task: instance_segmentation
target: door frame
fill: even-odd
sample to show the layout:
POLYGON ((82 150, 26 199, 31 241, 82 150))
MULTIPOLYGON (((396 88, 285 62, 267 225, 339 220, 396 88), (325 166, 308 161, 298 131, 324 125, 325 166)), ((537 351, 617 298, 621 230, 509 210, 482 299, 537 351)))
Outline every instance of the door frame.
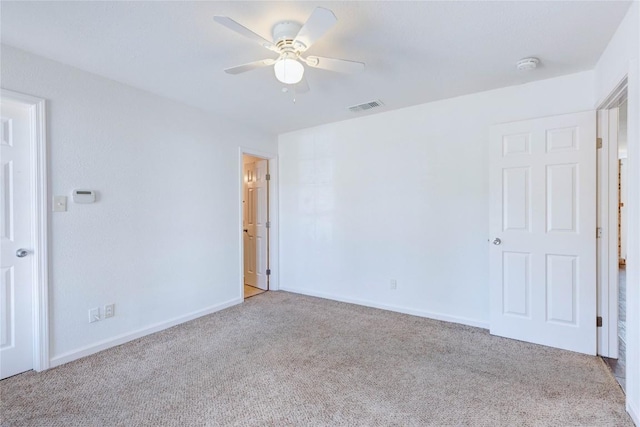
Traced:
POLYGON ((33 369, 38 372, 50 368, 49 349, 49 299, 48 232, 49 216, 48 202, 49 198, 48 181, 48 150, 46 134, 46 100, 1 88, 1 98, 24 104, 29 108, 30 150, 31 188, 30 193, 33 243, 33 265, 32 302, 33 324, 33 369))
POLYGON ((268 160, 268 165, 270 177, 268 185, 269 196, 268 201, 269 219, 270 223, 269 232, 268 255, 268 263, 271 273, 269 277, 268 288, 270 291, 279 290, 279 235, 278 208, 279 204, 278 199, 278 159, 276 154, 257 150, 240 146, 239 148, 238 165, 238 193, 239 197, 238 202, 239 209, 238 214, 239 256, 239 285, 240 297, 241 299, 244 291, 244 245, 242 228, 243 210, 243 156, 247 155, 268 160))
POLYGON ((602 327, 598 328, 598 355, 611 358, 618 358, 619 349, 618 336, 618 301, 619 289, 618 276, 619 262, 617 252, 618 241, 617 212, 619 202, 617 189, 618 181, 617 171, 618 167, 618 113, 616 109, 622 102, 627 101, 628 79, 625 75, 611 93, 597 108, 597 136, 602 139, 602 145, 597 154, 597 189, 598 193, 597 202, 597 226, 601 234, 597 244, 597 264, 598 314, 602 319, 602 327))
POLYGON ((598 127, 598 138, 602 140, 602 145, 597 154, 597 224, 599 236, 597 243, 598 316, 602 317, 602 327, 598 327, 598 355, 613 358, 618 358, 617 326, 618 312, 618 262, 611 262, 615 253, 617 258, 617 240, 615 248, 611 245, 617 238, 617 216, 612 213, 617 197, 617 192, 614 188, 618 181, 611 178, 618 166, 612 160, 617 158, 618 143, 617 138, 617 112, 612 105, 610 108, 599 109, 597 121, 598 127))

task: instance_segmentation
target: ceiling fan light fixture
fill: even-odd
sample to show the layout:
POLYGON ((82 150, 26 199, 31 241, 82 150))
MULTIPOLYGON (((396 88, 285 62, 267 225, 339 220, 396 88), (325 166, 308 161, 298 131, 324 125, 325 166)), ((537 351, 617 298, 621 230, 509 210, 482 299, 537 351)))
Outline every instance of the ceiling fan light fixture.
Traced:
POLYGON ((276 78, 281 82, 285 84, 295 84, 299 83, 302 79, 304 72, 304 68, 302 64, 298 61, 294 59, 284 58, 277 61, 274 65, 274 70, 276 78))

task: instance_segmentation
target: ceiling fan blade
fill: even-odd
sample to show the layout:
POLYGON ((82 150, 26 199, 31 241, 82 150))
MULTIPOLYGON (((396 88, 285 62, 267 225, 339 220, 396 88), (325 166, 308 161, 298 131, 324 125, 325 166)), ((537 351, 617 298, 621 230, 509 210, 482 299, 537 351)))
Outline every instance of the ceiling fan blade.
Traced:
POLYGON ((293 46, 302 51, 307 50, 310 46, 330 29, 337 21, 337 19, 331 10, 320 7, 314 9, 311 15, 301 29, 300 29, 293 42, 293 46))
POLYGON ((306 64, 311 67, 344 73, 355 73, 363 71, 365 67, 365 64, 361 62, 331 58, 312 56, 310 56, 305 59, 306 64))
POLYGON ((278 52, 277 47, 271 42, 267 40, 230 18, 225 16, 219 16, 214 16, 214 21, 250 39, 264 47, 268 49, 273 51, 278 52))
POLYGON ((229 74, 239 74, 248 71, 267 66, 272 65, 277 61, 273 59, 264 59, 266 60, 261 60, 237 66, 225 69, 224 71, 229 74))

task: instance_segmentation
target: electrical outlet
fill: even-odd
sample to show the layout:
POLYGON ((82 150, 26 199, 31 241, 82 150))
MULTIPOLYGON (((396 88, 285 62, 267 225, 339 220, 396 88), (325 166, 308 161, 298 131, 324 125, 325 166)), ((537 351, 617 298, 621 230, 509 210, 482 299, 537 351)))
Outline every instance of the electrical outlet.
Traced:
POLYGON ((91 323, 96 322, 101 320, 100 313, 100 308, 94 308, 89 310, 89 322, 91 323))
POLYGON ((104 306, 104 319, 112 317, 115 315, 115 304, 109 304, 104 306))
POLYGON ((397 280, 393 279, 391 279, 390 282, 390 289, 394 290, 397 289, 397 280))

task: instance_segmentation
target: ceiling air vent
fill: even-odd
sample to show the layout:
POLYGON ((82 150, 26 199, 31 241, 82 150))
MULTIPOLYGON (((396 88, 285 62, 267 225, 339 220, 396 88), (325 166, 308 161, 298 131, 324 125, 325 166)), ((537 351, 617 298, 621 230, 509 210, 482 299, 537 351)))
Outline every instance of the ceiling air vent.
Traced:
POLYGON ((372 101, 357 105, 349 107, 348 108, 349 111, 354 112, 359 112, 369 110, 383 105, 382 101, 378 100, 373 100, 375 101, 372 101))

